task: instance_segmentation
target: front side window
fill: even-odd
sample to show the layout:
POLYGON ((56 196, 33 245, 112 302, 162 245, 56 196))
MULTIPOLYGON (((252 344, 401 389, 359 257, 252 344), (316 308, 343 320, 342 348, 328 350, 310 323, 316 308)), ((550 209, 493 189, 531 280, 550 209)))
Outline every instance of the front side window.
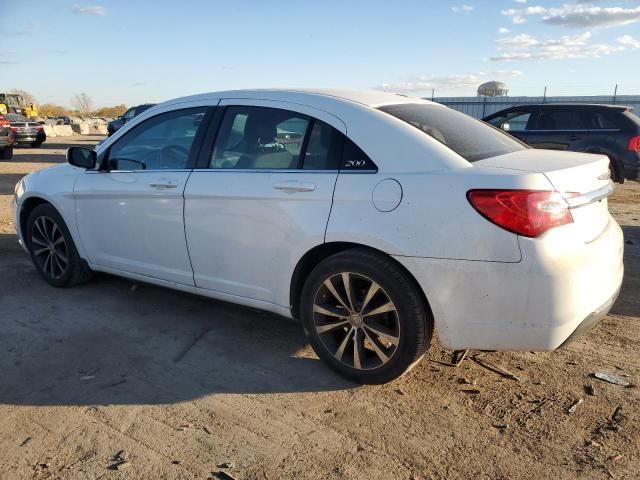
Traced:
POLYGON ((536 125, 536 130, 581 130, 586 128, 583 122, 579 111, 575 110, 559 109, 549 109, 547 110, 540 111, 536 125))
POLYGON ((235 106, 227 108, 221 123, 210 162, 210 168, 223 169, 295 169, 299 167, 301 154, 307 131, 312 120, 303 114, 280 109, 248 106, 235 106))
POLYGON ((195 137, 205 115, 206 108, 193 108, 160 114, 136 126, 111 146, 108 153, 108 166, 110 170, 145 170, 186 169, 195 137))
POLYGON ((471 117, 441 105, 429 104, 399 104, 379 107, 379 110, 389 114, 411 125, 440 142, 468 161, 472 162, 517 151, 524 150, 528 147, 514 138, 487 124, 471 117))

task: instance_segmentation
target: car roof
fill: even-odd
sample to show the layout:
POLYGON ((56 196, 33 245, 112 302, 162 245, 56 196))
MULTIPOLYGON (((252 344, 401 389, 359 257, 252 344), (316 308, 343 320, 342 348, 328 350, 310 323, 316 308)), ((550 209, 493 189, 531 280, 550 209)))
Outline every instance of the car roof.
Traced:
POLYGON ((619 110, 625 111, 629 110, 633 110, 633 107, 622 105, 607 104, 589 103, 541 103, 537 104, 523 104, 510 107, 507 109, 528 108, 532 107, 539 108, 568 107, 575 108, 587 109, 594 108, 601 108, 619 110))
POLYGON ((256 99, 303 102, 310 105, 329 102, 344 103, 355 103, 371 107, 376 107, 385 105, 405 103, 417 103, 432 104, 434 103, 420 98, 377 90, 321 89, 250 89, 246 90, 232 90, 200 94, 169 100, 165 105, 190 101, 204 100, 212 98, 227 99, 231 98, 256 99))

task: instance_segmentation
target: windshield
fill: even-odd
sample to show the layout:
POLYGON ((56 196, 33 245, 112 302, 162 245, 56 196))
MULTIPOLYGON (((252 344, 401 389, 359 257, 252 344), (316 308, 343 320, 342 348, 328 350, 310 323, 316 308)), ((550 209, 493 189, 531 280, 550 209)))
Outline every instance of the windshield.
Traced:
POLYGON ((21 115, 12 113, 6 115, 7 119, 11 122, 28 122, 29 120, 25 117, 21 115))
POLYGON ((469 116, 443 106, 434 104, 399 104, 379 107, 380 110, 393 116, 417 128, 443 144, 468 161, 472 162, 529 148, 524 144, 503 132, 469 116))

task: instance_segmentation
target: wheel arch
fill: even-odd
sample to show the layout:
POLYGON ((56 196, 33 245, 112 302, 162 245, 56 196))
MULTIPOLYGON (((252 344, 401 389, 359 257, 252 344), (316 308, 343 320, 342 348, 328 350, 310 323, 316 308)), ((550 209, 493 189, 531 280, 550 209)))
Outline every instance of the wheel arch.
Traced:
POLYGON ((29 216, 34 209, 38 206, 44 204, 48 204, 57 210, 56 206, 49 201, 39 196, 31 196, 23 201, 20 210, 20 216, 19 221, 20 231, 22 235, 24 241, 26 242, 26 226, 29 216))
POLYGON ((603 155, 609 158, 610 164, 614 171, 615 178, 612 178, 613 181, 617 183, 624 183, 625 178, 624 173, 624 169, 622 165, 608 149, 600 147, 593 147, 584 152, 587 153, 603 155))
POLYGON ((295 268, 291 279, 290 288, 290 296, 291 314, 293 318, 299 319, 301 294, 306 279, 316 266, 325 259, 335 254, 345 251, 355 249, 363 249, 383 256, 392 261, 398 269, 404 273, 416 289, 421 299, 426 310, 433 315, 429 302, 424 291, 416 279, 407 268, 387 253, 375 248, 362 244, 347 242, 335 241, 337 242, 329 242, 318 245, 305 253, 298 262, 295 268))

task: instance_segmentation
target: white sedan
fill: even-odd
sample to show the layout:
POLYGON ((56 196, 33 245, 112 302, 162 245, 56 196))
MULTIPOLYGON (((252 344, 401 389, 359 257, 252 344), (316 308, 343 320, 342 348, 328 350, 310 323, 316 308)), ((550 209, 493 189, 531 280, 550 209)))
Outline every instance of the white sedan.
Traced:
POLYGON ((606 156, 534 150, 495 128, 438 104, 377 91, 300 91, 256 90, 208 93, 173 100, 151 107, 93 150, 73 146, 67 153, 68 163, 33 173, 21 180, 15 190, 16 224, 20 241, 45 281, 60 288, 86 282, 95 270, 228 301, 300 319, 316 354, 341 374, 362 383, 383 383, 402 375, 427 352, 435 326, 442 346, 452 349, 547 351, 557 349, 602 319, 614 302, 623 278, 623 242, 621 230, 609 213, 606 198, 613 190, 606 156))

